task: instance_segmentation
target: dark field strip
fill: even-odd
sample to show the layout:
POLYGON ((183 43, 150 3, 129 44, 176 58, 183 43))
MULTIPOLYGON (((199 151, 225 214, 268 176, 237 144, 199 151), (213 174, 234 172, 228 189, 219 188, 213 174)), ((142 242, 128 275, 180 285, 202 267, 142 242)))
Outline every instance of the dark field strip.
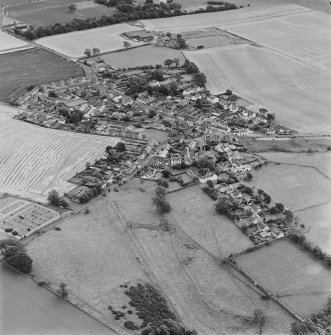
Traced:
POLYGON ((10 98, 12 98, 14 92, 22 91, 26 87, 30 85, 36 85, 48 82, 58 81, 78 77, 84 74, 83 70, 75 64, 47 51, 42 49, 36 48, 32 49, 14 52, 0 55, 0 101, 9 102, 10 98))

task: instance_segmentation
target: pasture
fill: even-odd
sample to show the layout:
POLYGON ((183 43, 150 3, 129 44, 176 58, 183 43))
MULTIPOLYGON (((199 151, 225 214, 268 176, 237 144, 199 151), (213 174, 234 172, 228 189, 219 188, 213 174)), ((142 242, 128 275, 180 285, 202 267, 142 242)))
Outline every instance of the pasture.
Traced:
POLYGON ((330 74, 325 71, 303 62, 279 54, 265 48, 242 44, 219 48, 212 48, 204 50, 183 52, 185 56, 197 64, 201 71, 207 75, 207 87, 213 94, 223 93, 227 88, 231 89, 237 94, 252 102, 260 104, 276 114, 276 119, 280 122, 299 131, 310 132, 331 133, 329 106, 331 101, 329 90, 331 78, 330 74))
POLYGON ((192 187, 166 196, 172 206, 172 211, 163 217, 159 215, 152 203, 152 199, 156 183, 148 181, 144 182, 136 178, 121 187, 118 192, 110 193, 108 202, 113 202, 113 206, 121 213, 122 220, 130 227, 130 233, 141 251, 144 260, 154 275, 154 279, 162 289, 185 324, 195 329, 201 334, 213 335, 238 333, 251 335, 256 334, 257 328, 251 322, 255 308, 265 309, 268 303, 268 316, 264 330, 272 334, 284 334, 289 328, 291 319, 277 307, 263 300, 253 291, 247 288, 245 282, 237 281, 234 274, 230 274, 220 263, 219 252, 212 231, 214 227, 220 247, 225 253, 231 250, 237 250, 245 245, 242 239, 250 242, 233 224, 220 217, 217 223, 213 216, 213 210, 212 201, 197 187, 192 187), (202 216, 195 218, 187 210, 191 210, 198 213, 192 206, 198 206, 204 214, 203 221, 199 220, 202 216), (171 232, 162 231, 161 226, 165 219, 171 226, 171 232), (232 238, 237 239, 238 247, 234 241, 224 241, 232 234, 232 238), (190 207, 190 202, 195 195, 196 199, 190 207), (185 206, 185 214, 181 210, 181 206, 185 206), (189 227, 189 219, 194 227, 189 227), (202 236, 197 236, 199 228, 202 236), (184 204, 187 195, 190 199, 184 204))
POLYGON ((177 32, 197 29, 197 27, 202 28, 213 27, 221 25, 224 26, 228 24, 235 24, 245 22, 254 22, 263 19, 281 16, 299 12, 310 11, 307 8, 295 5, 276 5, 272 6, 263 6, 255 8, 253 7, 246 7, 242 9, 220 12, 207 13, 182 16, 179 21, 178 17, 144 20, 140 20, 146 30, 164 31, 177 32))
POLYGON ((117 11, 115 8, 100 5, 91 1, 74 0, 69 2, 70 3, 76 4, 77 8, 75 12, 69 12, 68 7, 68 1, 64 0, 46 0, 42 1, 37 1, 14 3, 8 5, 6 9, 9 13, 9 17, 17 21, 26 23, 35 26, 35 27, 52 25, 56 23, 64 24, 76 19, 99 18, 103 15, 110 15, 117 11))
POLYGON ((321 204, 331 200, 331 183, 328 179, 313 168, 300 166, 287 165, 269 164, 253 173, 254 176, 249 185, 257 188, 261 188, 271 195, 272 201, 276 202, 280 202, 284 204, 284 206, 294 211, 300 210, 321 204))
POLYGON ((15 235, 16 231, 16 236, 21 237, 27 234, 32 233, 36 229, 40 227, 50 223, 59 218, 59 214, 53 210, 40 205, 35 204, 28 201, 23 200, 11 197, 7 197, 0 199, 0 229, 7 231, 11 234, 15 235))
POLYGON ((253 22, 230 25, 226 25, 220 24, 220 28, 225 28, 230 32, 285 54, 307 61, 312 61, 319 57, 329 58, 331 54, 331 37, 328 33, 331 28, 331 23, 329 15, 319 12, 309 11, 296 14, 280 16, 280 17, 253 22))
POLYGON ((250 274, 253 278, 275 294, 282 302, 302 317, 305 318, 311 314, 319 311, 324 307, 331 290, 330 274, 330 270, 325 267, 305 252, 302 251, 299 246, 285 239, 278 241, 270 246, 264 247, 251 253, 241 255, 236 260, 237 264, 250 274))
POLYGON ((113 53, 111 53, 100 56, 104 61, 106 63, 113 67, 118 68, 126 68, 138 66, 149 65, 155 65, 157 64, 164 65, 164 61, 167 59, 179 58, 181 64, 183 64, 185 59, 181 51, 169 48, 163 47, 159 47, 152 45, 147 45, 149 46, 144 46, 113 53))
MULTIPOLYGON (((5 32, 0 30, 0 56, 1 58, 1 54, 21 49, 30 48, 30 45, 26 42, 11 35, 5 32)), ((3 65, 0 68, 1 71, 1 68, 3 65)))
POLYGON ((75 173, 84 169, 86 161, 92 161, 102 156, 107 145, 114 145, 119 139, 112 137, 94 136, 48 129, 12 119, 11 117, 15 110, 11 108, 0 105, 0 192, 12 194, 16 194, 39 201, 45 201, 50 190, 57 189, 61 194, 71 189, 75 186, 66 181, 75 175, 75 173))
MULTIPOLYGON (((75 58, 83 57, 86 48, 90 49, 97 48, 99 49, 101 53, 124 49, 123 42, 127 40, 118 35, 122 33, 139 29, 138 27, 134 27, 128 24, 123 23, 109 26, 80 31, 45 37, 36 40, 36 43, 60 53, 68 57, 75 58)), ((133 46, 138 46, 144 44, 141 42, 135 42, 130 40, 130 44, 133 46)))
POLYGON ((83 70, 75 64, 64 59, 54 54, 39 48, 35 48, 33 49, 0 55, 0 100, 7 102, 9 102, 11 97, 14 97, 16 92, 24 90, 28 86, 42 84, 42 83, 63 80, 78 77, 84 74, 83 70))

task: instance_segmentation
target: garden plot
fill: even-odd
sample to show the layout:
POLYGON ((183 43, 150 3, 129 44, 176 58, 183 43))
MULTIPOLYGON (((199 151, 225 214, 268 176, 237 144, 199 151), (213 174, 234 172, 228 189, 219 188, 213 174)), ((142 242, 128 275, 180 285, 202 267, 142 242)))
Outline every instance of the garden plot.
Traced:
POLYGON ((331 283, 330 279, 331 271, 317 261, 295 244, 287 240, 281 240, 269 246, 257 250, 251 253, 244 254, 235 259, 237 264, 251 275, 255 280, 263 285, 280 299, 287 306, 303 318, 319 311, 324 307, 331 290, 331 283))
POLYGON ((0 30, 0 54, 19 50, 29 48, 31 48, 30 44, 7 33, 0 30))
POLYGON ((298 166, 269 164, 253 174, 254 176, 252 180, 249 184, 257 188, 261 188, 271 195, 272 200, 276 202, 280 202, 284 204, 284 206, 294 211, 300 210, 325 203, 331 200, 331 182, 317 171, 314 168, 298 166))
POLYGON ((40 201, 45 201, 48 193, 52 189, 56 189, 61 193, 68 191, 75 186, 66 181, 74 176, 76 172, 83 170, 87 161, 91 162, 100 157, 104 154, 104 150, 107 145, 115 145, 119 139, 112 137, 94 136, 61 131, 43 128, 10 118, 6 111, 13 111, 13 109, 0 106, 0 192, 6 192, 10 194, 18 194, 22 196, 40 201))
POLYGON ((48 224, 59 218, 59 214, 53 210, 27 201, 13 198, 14 202, 4 207, 0 207, 0 229, 1 229, 15 236, 21 237, 30 233, 36 229, 48 224))
POLYGON ((207 75, 207 86, 211 93, 216 94, 224 92, 227 88, 231 89, 237 94, 254 103, 261 104, 276 115, 278 121, 299 131, 310 132, 331 133, 331 117, 329 111, 331 99, 329 94, 331 78, 330 73, 311 65, 279 54, 265 48, 242 44, 242 45, 214 48, 198 51, 188 51, 184 53, 187 58, 196 63, 200 70, 207 75))
MULTIPOLYGON (((98 48, 101 53, 124 49, 123 44, 126 40, 119 35, 122 33, 142 28, 130 26, 129 24, 122 24, 112 25, 110 26, 68 33, 46 37, 36 40, 36 43, 72 58, 76 58, 83 57, 85 49, 89 49, 98 48)), ((133 46, 138 46, 144 44, 141 42, 135 42, 130 40, 130 44, 133 46)))
POLYGON ((281 16, 276 18, 268 19, 257 22, 253 22, 238 24, 231 26, 221 24, 219 27, 224 28, 233 33, 288 55, 308 61, 313 61, 315 58, 331 56, 331 37, 329 33, 331 29, 331 23, 329 15, 320 12, 310 11, 288 16, 281 16))
POLYGON ((194 15, 186 15, 181 17, 180 20, 176 17, 147 20, 141 20, 141 22, 147 30, 164 31, 169 31, 174 32, 192 29, 203 28, 229 24, 234 24, 244 22, 254 22, 268 18, 276 17, 300 12, 309 11, 309 9, 295 5, 275 5, 273 6, 262 6, 257 8, 251 7, 247 7, 242 9, 226 11, 222 12, 206 13, 194 15))

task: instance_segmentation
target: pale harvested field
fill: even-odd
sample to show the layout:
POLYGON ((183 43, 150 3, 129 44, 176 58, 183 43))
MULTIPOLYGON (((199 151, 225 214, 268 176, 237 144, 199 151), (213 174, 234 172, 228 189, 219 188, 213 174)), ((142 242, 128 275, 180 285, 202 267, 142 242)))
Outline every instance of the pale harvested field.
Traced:
POLYGON ((221 24, 219 27, 238 35, 285 54, 307 61, 312 61, 317 58, 331 56, 331 37, 329 33, 331 30, 331 23, 330 16, 320 12, 310 11, 288 16, 281 16, 276 18, 268 19, 257 22, 241 23, 243 24, 225 25, 221 24))
POLYGON ((104 148, 108 145, 114 145, 119 139, 112 137, 102 137, 54 130, 36 126, 20 121, 11 118, 17 110, 8 107, 0 106, 0 192, 6 192, 11 194, 15 194, 41 201, 45 201, 49 190, 55 188, 61 193, 66 192, 75 186, 66 181, 78 172, 85 168, 86 161, 93 161, 104 154, 104 148))
POLYGON ((331 200, 331 181, 325 177, 313 168, 300 166, 280 165, 269 164, 261 169, 253 172, 253 178, 249 185, 264 189, 268 193, 270 194, 273 201, 283 203, 285 207, 295 211, 307 208, 321 204, 331 200))
POLYGON ((219 48, 214 48, 198 51, 184 52, 185 56, 197 64, 201 71, 207 75, 207 87, 214 94, 223 93, 227 88, 232 89, 237 94, 252 102, 262 105, 275 114, 278 121, 299 131, 308 132, 322 132, 331 133, 331 116, 329 110, 331 99, 329 93, 330 89, 331 77, 329 73, 316 67, 279 54, 265 48, 248 45, 239 45, 219 48))
POLYGON ((30 46, 28 43, 13 36, 7 33, 0 30, 0 54, 3 53, 10 52, 14 50, 24 49, 25 48, 29 48, 30 46))
MULTIPOLYGON (((191 231, 193 239, 178 229, 173 233, 165 232, 159 229, 160 218, 151 202, 156 184, 152 182, 141 183, 137 178, 120 188, 119 193, 112 193, 110 198, 115 204, 126 222, 132 225, 132 232, 144 258, 155 275, 156 280, 167 296, 182 320, 190 327, 195 329, 202 335, 237 334, 256 334, 257 328, 250 323, 255 309, 260 308, 264 310, 268 303, 246 287, 246 283, 240 282, 220 264, 220 260, 213 257, 203 247, 199 247, 198 242, 203 243, 205 247, 217 252, 215 248, 215 238, 208 232, 211 242, 207 242, 207 236, 196 242, 198 236, 191 231), (186 256, 194 259, 189 265, 184 266, 183 261, 186 256), (185 244, 197 246, 196 250, 188 249, 185 244)), ((290 326, 291 319, 276 306, 269 304, 267 321, 264 330, 264 334, 287 334, 290 326)), ((173 217, 176 216, 178 222, 183 220, 185 215, 176 210, 177 205, 172 203, 172 194, 168 194, 169 200, 172 204, 173 209, 168 218, 171 223, 175 223, 173 217)), ((191 198, 191 192, 202 191, 191 188, 185 191, 181 191, 182 205, 185 199, 189 202, 191 198)), ((236 248, 233 243, 218 235, 219 240, 222 246, 232 250, 236 248)), ((219 222, 220 227, 218 234, 222 232, 229 238, 230 233, 226 233, 226 229, 232 230, 227 222, 219 222)), ((208 214, 203 217, 206 226, 212 216, 208 214)), ((234 234, 233 238, 238 238, 241 233, 238 229, 234 234)), ((206 204, 210 199, 200 199, 199 192, 197 198, 206 204)), ((192 225, 197 226, 201 224, 192 219, 192 225)))
POLYGON ((238 265, 248 272, 252 277, 274 293, 280 296, 280 300, 302 317, 305 318, 311 314, 320 311, 325 305, 328 297, 331 291, 331 283, 330 279, 331 271, 314 259, 308 254, 304 252, 296 245, 286 240, 281 240, 274 244, 249 254, 245 254, 236 259, 238 265))
POLYGON ((301 211, 294 213, 299 219, 299 223, 305 225, 304 232, 307 239, 314 244, 319 246, 323 251, 331 255, 331 227, 330 223, 331 211, 331 201, 329 203, 311 208, 301 211))
MULTIPOLYGON (((59 224, 61 231, 49 230, 44 234, 33 240, 27 245, 27 250, 33 259, 33 274, 37 280, 46 279, 52 283, 67 282, 69 292, 83 300, 100 313, 102 320, 116 329, 118 334, 128 334, 123 327, 123 321, 115 321, 114 317, 106 307, 110 305, 117 310, 121 310, 121 305, 127 305, 127 298, 124 294, 124 290, 118 286, 124 284, 134 285, 138 282, 144 283, 149 280, 138 260, 128 236, 125 232, 125 227, 120 222, 116 214, 110 207, 106 198, 101 197, 98 201, 89 206, 90 214, 81 213, 59 224)), ((126 318, 130 320, 130 315, 126 318)))
MULTIPOLYGON (((118 34, 130 31, 138 30, 142 28, 132 26, 124 23, 122 24, 112 25, 110 26, 68 33, 46 37, 36 40, 37 43, 69 57, 76 58, 83 57, 85 49, 87 48, 92 50, 94 47, 99 48, 101 53, 123 49, 123 43, 125 40, 118 34)), ((141 45, 141 42, 134 42, 130 40, 130 44, 133 46, 141 45)))
POLYGON ((169 31, 173 32, 193 29, 210 27, 222 25, 246 22, 255 22, 259 20, 269 18, 301 12, 310 10, 307 8, 295 5, 282 5, 276 6, 262 6, 257 8, 251 7, 247 7, 242 9, 219 12, 182 16, 179 21, 178 17, 147 20, 139 20, 145 26, 146 30, 165 31, 169 31))

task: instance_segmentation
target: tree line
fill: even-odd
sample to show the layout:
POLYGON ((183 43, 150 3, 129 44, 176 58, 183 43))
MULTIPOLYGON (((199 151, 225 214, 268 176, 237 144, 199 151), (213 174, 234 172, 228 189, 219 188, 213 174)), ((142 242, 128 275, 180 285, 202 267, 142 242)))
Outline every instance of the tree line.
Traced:
POLYGON ((190 12, 181 9, 181 5, 173 2, 156 4, 148 0, 142 5, 133 5, 129 2, 121 3, 114 1, 104 3, 104 1, 97 1, 98 3, 102 3, 108 6, 113 6, 114 3, 118 12, 111 15, 104 15, 99 18, 95 18, 79 19, 75 18, 70 22, 64 24, 58 23, 47 26, 40 26, 36 28, 32 26, 27 31, 21 31, 18 29, 14 29, 15 33, 29 40, 32 40, 43 37, 70 32, 84 30, 131 21, 135 21, 145 19, 149 19, 178 16, 192 14, 196 14, 210 12, 230 10, 238 8, 234 4, 226 3, 221 6, 208 6, 204 9, 201 8, 190 12))

